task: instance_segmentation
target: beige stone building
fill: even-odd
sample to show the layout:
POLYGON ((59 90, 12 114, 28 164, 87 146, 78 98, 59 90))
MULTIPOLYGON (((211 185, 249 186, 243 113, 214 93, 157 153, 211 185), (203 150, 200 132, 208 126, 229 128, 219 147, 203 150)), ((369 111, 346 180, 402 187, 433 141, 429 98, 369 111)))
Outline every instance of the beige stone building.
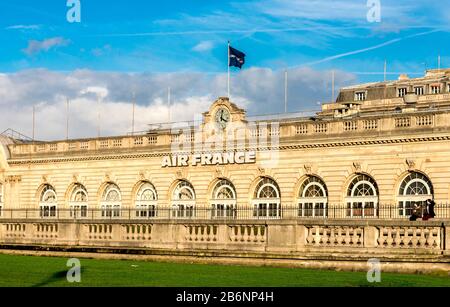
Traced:
POLYGON ((324 104, 322 112, 308 118, 285 116, 247 119, 244 111, 224 98, 220 98, 203 117, 203 122, 154 127, 145 134, 139 135, 53 142, 29 142, 3 137, 0 174, 2 209, 42 209, 50 216, 60 209, 83 208, 88 209, 154 207, 183 207, 212 208, 218 197, 226 199, 222 205, 232 208, 303 206, 309 214, 321 215, 328 205, 349 205, 355 209, 369 208, 367 216, 376 215, 376 208, 385 205, 408 209, 413 202, 435 199, 437 203, 448 203, 450 190, 450 70, 428 71, 424 78, 412 79, 402 75, 398 81, 362 85, 342 89, 336 103, 324 104), (253 153, 257 156, 249 162, 222 161, 224 157, 202 161, 207 153, 213 155, 218 152, 253 153), (189 197, 189 202, 181 203, 178 196, 189 197), (184 161, 172 165, 172 156, 184 161), (271 199, 264 206, 259 198, 271 199), (257 189, 264 186, 260 196, 257 189))
MULTIPOLYGON (((429 70, 423 78, 411 79, 403 75, 396 81, 365 84, 342 89, 336 102, 323 105, 321 112, 306 117, 294 114, 248 118, 245 111, 225 98, 220 98, 204 113, 201 122, 153 125, 144 134, 51 142, 32 141, 19 137, 3 136, 0 154, 0 206, 4 240, 39 231, 61 232, 60 223, 81 223, 88 234, 82 235, 86 246, 92 238, 96 245, 109 246, 108 240, 96 241, 92 233, 114 233, 113 227, 126 227, 116 233, 135 233, 135 228, 122 224, 124 220, 135 225, 138 234, 156 223, 168 222, 167 227, 188 220, 195 224, 183 224, 183 240, 193 234, 220 235, 220 227, 225 227, 226 241, 234 241, 237 235, 267 236, 271 224, 257 224, 256 220, 277 223, 277 234, 293 233, 303 238, 302 243, 284 242, 278 250, 289 250, 289 246, 319 245, 318 235, 336 236, 332 231, 319 225, 327 221, 340 220, 350 223, 339 231, 348 238, 348 244, 355 246, 365 238, 362 246, 369 247, 395 242, 401 236, 423 238, 432 248, 447 249, 448 227, 441 232, 439 223, 429 228, 411 228, 412 234, 398 225, 408 225, 413 206, 434 198, 437 204, 437 220, 450 219, 449 201, 450 193, 450 70, 429 70), (359 232, 365 220, 375 221, 385 226, 359 232), (286 221, 304 225, 301 231, 290 224, 283 226, 286 221), (382 223, 398 221, 395 229, 382 223), (34 222, 33 231, 25 227, 30 220, 34 222), (229 224, 244 223, 240 229, 229 224), (264 229, 244 228, 263 225, 264 229), (112 220, 119 224, 103 224, 112 220), (306 227, 314 219, 314 226, 306 227)), ((118 238, 109 238, 120 245, 128 245, 118 238)), ((277 237, 273 242, 283 241, 277 237)))

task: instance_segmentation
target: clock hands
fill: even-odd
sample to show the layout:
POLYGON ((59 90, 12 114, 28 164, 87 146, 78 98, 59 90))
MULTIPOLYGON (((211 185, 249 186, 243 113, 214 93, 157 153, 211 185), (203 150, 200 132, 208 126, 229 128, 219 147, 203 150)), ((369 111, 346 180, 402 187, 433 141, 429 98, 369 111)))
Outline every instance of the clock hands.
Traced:
POLYGON ((226 111, 228 110, 220 109, 216 114, 216 120, 219 125, 224 129, 225 129, 227 125, 230 121, 230 117, 228 112, 226 111))
POLYGON ((228 120, 223 117, 225 113, 225 112, 223 109, 221 112, 221 116, 220 117, 221 121, 226 122, 228 122, 228 120))

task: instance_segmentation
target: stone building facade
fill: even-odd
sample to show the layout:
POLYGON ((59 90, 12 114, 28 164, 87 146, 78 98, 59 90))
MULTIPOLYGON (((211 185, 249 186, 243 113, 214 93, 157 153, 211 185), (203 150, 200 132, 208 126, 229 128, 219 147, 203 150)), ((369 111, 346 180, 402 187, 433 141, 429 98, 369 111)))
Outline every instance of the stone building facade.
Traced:
MULTIPOLYGON (((204 113, 201 121, 171 125, 152 125, 145 134, 50 142, 29 141, 3 136, 0 151, 0 220, 11 221, 3 225, 3 234, 22 228, 24 221, 87 220, 147 221, 162 220, 198 220, 208 227, 219 221, 231 222, 256 220, 263 221, 287 220, 308 221, 312 218, 321 223, 325 220, 352 220, 357 224, 364 220, 406 223, 414 205, 433 198, 441 207, 437 207, 438 219, 450 219, 449 209, 445 205, 450 199, 450 70, 430 70, 423 78, 413 79, 403 76, 396 81, 360 85, 342 89, 337 101, 322 106, 322 111, 307 117, 284 115, 248 119, 246 112, 225 98, 220 98, 204 113)), ((448 228, 442 232, 438 225, 433 231, 439 232, 439 249, 446 249, 448 228)), ((367 236, 370 232, 359 234, 352 229, 351 236, 367 236)), ((277 226, 282 234, 292 228, 277 226)), ((372 236, 379 236, 384 232, 379 229, 372 236)), ((188 232, 200 225, 196 224, 188 232)))

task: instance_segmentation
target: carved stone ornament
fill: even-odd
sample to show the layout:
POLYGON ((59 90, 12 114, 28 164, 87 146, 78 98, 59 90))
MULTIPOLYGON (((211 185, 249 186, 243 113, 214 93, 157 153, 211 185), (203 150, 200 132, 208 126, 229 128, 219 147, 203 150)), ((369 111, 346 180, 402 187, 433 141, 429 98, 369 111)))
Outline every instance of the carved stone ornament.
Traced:
POLYGON ((407 158, 406 163, 408 166, 409 170, 411 170, 415 169, 416 164, 414 160, 408 159, 407 158))
POLYGON ((79 182, 80 179, 78 174, 73 174, 72 178, 73 176, 73 182, 79 182))
POLYGON ((359 162, 354 162, 353 165, 355 172, 361 172, 361 163, 359 162))
POLYGON ((217 177, 219 177, 223 176, 223 172, 221 168, 216 168, 215 172, 217 177))
POLYGON ((312 166, 310 164, 306 164, 304 166, 305 172, 308 176, 309 175, 312 173, 312 166))
POLYGON ((108 173, 106 173, 104 177, 105 181, 104 179, 105 182, 110 182, 111 180, 111 175, 108 173))

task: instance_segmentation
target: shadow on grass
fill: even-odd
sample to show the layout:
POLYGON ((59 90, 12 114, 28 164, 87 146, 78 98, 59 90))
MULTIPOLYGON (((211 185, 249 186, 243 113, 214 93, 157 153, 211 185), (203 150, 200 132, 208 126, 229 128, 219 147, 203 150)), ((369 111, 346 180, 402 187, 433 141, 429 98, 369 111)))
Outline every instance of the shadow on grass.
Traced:
MULTIPOLYGON (((68 284, 67 277, 67 270, 63 270, 63 271, 56 272, 54 273, 49 277, 43 281, 39 283, 32 286, 33 287, 44 287, 49 285, 53 283, 60 282, 67 282, 68 284)), ((81 274, 82 274, 86 271, 83 269, 81 269, 81 274)))

